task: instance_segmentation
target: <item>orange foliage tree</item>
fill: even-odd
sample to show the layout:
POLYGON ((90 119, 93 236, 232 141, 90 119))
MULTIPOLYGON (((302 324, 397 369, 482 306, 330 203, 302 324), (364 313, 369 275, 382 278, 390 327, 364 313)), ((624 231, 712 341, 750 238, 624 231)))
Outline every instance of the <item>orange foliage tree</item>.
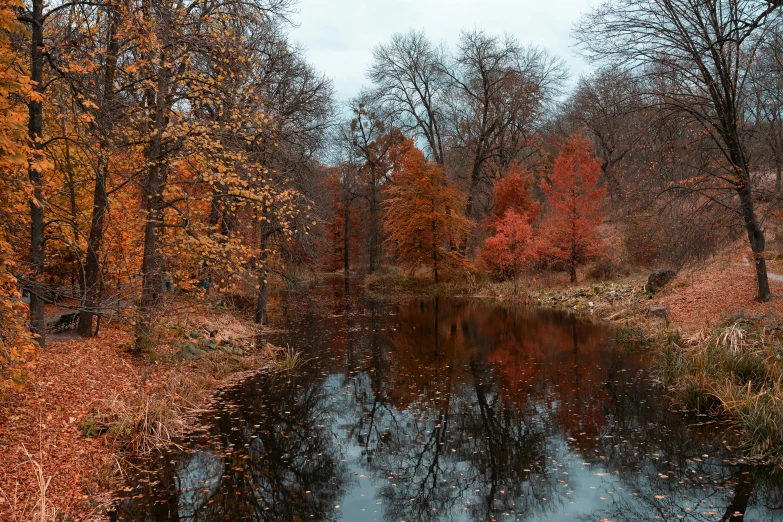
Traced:
POLYGON ((588 139, 580 135, 572 135, 565 143, 554 163, 550 181, 544 182, 543 189, 548 198, 551 207, 550 212, 542 228, 544 232, 544 239, 542 251, 556 262, 565 266, 570 274, 571 283, 577 280, 577 267, 595 258, 600 254, 602 245, 596 229, 603 221, 601 205, 607 189, 598 186, 600 171, 600 162, 593 152, 588 139))
POLYGON ((25 107, 20 103, 30 94, 31 88, 28 78, 19 73, 18 64, 20 58, 10 45, 10 33, 20 33, 25 29, 16 22, 15 6, 13 1, 0 6, 0 96, 0 170, 3 174, 0 179, 0 222, 5 224, 0 230, 0 393, 23 379, 25 370, 36 351, 36 343, 26 330, 24 306, 20 300, 17 279, 13 274, 16 266, 7 230, 12 214, 22 213, 25 203, 24 194, 29 191, 25 179, 27 164, 27 148, 25 142, 27 123, 25 107))
POLYGON ((448 184, 442 167, 426 161, 423 153, 408 139, 402 144, 392 174, 392 182, 388 189, 388 198, 385 203, 386 213, 387 244, 400 263, 412 270, 422 265, 431 267, 435 283, 439 280, 439 268, 444 267, 456 267, 464 261, 464 254, 456 247, 471 230, 472 224, 461 212, 465 205, 465 195, 455 186, 448 184))

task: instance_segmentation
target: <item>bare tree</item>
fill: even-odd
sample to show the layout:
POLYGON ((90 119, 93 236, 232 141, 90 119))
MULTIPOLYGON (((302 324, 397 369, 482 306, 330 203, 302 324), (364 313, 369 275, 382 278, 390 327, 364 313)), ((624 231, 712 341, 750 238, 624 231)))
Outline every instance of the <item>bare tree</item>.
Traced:
POLYGON ((514 161, 519 159, 519 153, 525 145, 530 143, 544 117, 544 111, 559 91, 566 77, 566 71, 562 61, 535 47, 523 48, 512 36, 498 37, 476 30, 461 34, 457 53, 444 71, 450 82, 450 94, 448 98, 448 111, 455 149, 462 149, 470 162, 467 177, 469 181, 467 215, 476 218, 475 203, 482 184, 491 188, 492 181, 514 161))
POLYGON ((443 67, 444 51, 432 43, 423 32, 412 31, 406 34, 395 34, 389 44, 379 45, 373 50, 373 60, 368 72, 368 77, 374 84, 372 95, 381 111, 389 116, 394 126, 406 133, 413 133, 422 137, 426 142, 431 159, 440 165, 444 165, 444 138, 446 133, 443 108, 443 99, 448 83, 443 67))
POLYGON ((749 142, 743 127, 749 57, 754 57, 771 18, 777 16, 782 1, 737 0, 618 0, 603 4, 582 19, 575 27, 573 33, 579 44, 589 58, 635 74, 642 79, 650 106, 694 120, 700 125, 723 160, 722 167, 696 172, 699 183, 682 184, 683 189, 698 187, 700 194, 734 192, 739 204, 726 204, 727 210, 739 216, 746 230, 754 257, 759 301, 768 301, 770 294, 765 258, 764 219, 757 216, 749 158, 749 142))
POLYGON ((783 83, 783 36, 780 31, 780 27, 776 27, 763 42, 750 68, 749 83, 751 92, 748 111, 749 119, 755 126, 756 141, 761 147, 760 151, 763 161, 754 163, 773 168, 775 173, 775 188, 773 197, 779 197, 781 189, 781 179, 783 175, 783 92, 780 87, 783 83))
POLYGON ((624 167, 634 160, 628 156, 637 153, 642 141, 647 135, 644 130, 648 123, 645 118, 644 109, 634 81, 624 72, 604 67, 591 76, 581 78, 574 93, 564 106, 565 117, 572 125, 571 129, 564 130, 564 135, 579 131, 579 127, 587 130, 595 145, 595 151, 602 161, 602 173, 607 185, 609 195, 617 200, 625 195, 625 181, 629 169, 624 167))
POLYGON ((390 169, 389 157, 395 147, 403 141, 404 137, 398 129, 389 126, 381 114, 370 104, 365 101, 366 96, 351 102, 353 116, 348 125, 343 127, 342 143, 350 149, 348 156, 359 162, 358 169, 365 181, 365 186, 361 193, 368 203, 369 219, 368 241, 369 273, 375 272, 379 266, 381 251, 381 228, 380 219, 381 187, 387 181, 390 169))

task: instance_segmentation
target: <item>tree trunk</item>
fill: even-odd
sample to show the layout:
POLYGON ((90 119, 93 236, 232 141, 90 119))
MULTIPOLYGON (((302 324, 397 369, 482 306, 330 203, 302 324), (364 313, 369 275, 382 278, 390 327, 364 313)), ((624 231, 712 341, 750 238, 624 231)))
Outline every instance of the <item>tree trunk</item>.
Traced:
POLYGON ((144 231, 144 248, 142 264, 142 290, 140 308, 141 316, 136 329, 136 351, 143 351, 152 348, 151 321, 152 312, 162 304, 163 278, 159 247, 158 234, 163 225, 163 211, 164 201, 163 192, 166 176, 166 166, 163 160, 163 143, 162 138, 166 125, 166 114, 169 85, 169 72, 166 67, 168 58, 162 51, 157 86, 154 92, 148 92, 148 99, 152 109, 151 120, 151 137, 147 153, 147 159, 149 166, 142 192, 146 214, 146 221, 144 231))
MULTIPOLYGON (((44 313, 45 296, 41 280, 43 276, 45 263, 44 238, 44 230, 45 226, 42 196, 43 173, 36 167, 36 163, 42 159, 42 104, 37 98, 29 100, 28 107, 29 116, 28 135, 33 152, 32 159, 29 170, 29 179, 33 189, 33 196, 30 202, 31 231, 30 254, 30 331, 35 335, 41 348, 45 348, 46 327, 44 313)), ((43 91, 43 25, 44 21, 43 14, 44 0, 33 0, 32 5, 30 76, 35 85, 34 91, 40 95, 43 91)))
POLYGON ((119 20, 119 11, 115 3, 111 8, 103 91, 103 97, 99 114, 99 122, 102 139, 101 148, 98 159, 99 163, 96 173, 93 197, 93 206, 86 258, 84 283, 83 290, 84 294, 83 305, 78 324, 78 333, 83 337, 91 337, 97 334, 98 326, 93 332, 93 319, 95 311, 101 300, 101 292, 103 285, 100 261, 100 255, 105 229, 105 218, 109 205, 106 185, 109 174, 109 165, 111 144, 109 140, 113 129, 113 114, 114 86, 119 48, 119 40, 116 34, 116 30, 119 20))
POLYGON ((343 254, 344 260, 344 275, 347 280, 350 274, 350 210, 351 200, 347 190, 346 191, 346 196, 344 204, 344 244, 343 246, 344 250, 343 254))
POLYGON ((469 190, 467 195, 466 216, 470 219, 475 219, 475 194, 477 193, 480 180, 481 170, 481 163, 477 157, 473 164, 471 172, 469 190))
POLYGON ((764 254, 765 248, 765 238, 755 215, 751 189, 749 183, 745 183, 738 191, 740 199, 740 203, 744 226, 747 232, 753 256, 753 260, 756 273, 758 293, 756 298, 761 302, 765 302, 769 300, 771 296, 764 254))
POLYGON ((257 303, 254 318, 256 324, 264 325, 268 324, 267 310, 268 298, 268 289, 267 282, 262 278, 266 277, 266 271, 262 270, 259 276, 259 287, 257 303))
POLYGON ((737 171, 739 181, 737 189, 740 201, 740 208, 744 226, 747 232, 754 259, 753 259, 756 272, 758 294, 757 298, 761 303, 769 300, 771 296, 764 254, 765 248, 765 237, 755 214, 754 204, 749 171, 743 150, 735 128, 724 136, 732 163, 737 171))
MULTIPOLYGON (((439 280, 438 269, 438 241, 436 223, 434 219, 432 221, 432 249, 433 269, 434 281, 436 284, 439 280)), ((435 208, 435 203, 433 199, 432 205, 433 213, 435 208)))
MULTIPOLYGON (((79 243, 79 233, 77 225, 78 213, 78 209, 76 193, 76 183, 71 160, 70 147, 70 141, 65 139, 64 143, 65 169, 67 177, 67 183, 69 195, 70 213, 72 232, 72 237, 71 258, 73 265, 71 269, 71 296, 74 297, 81 295, 82 302, 84 297, 83 293, 84 287, 83 274, 81 258, 77 250, 77 246, 79 243), (77 294, 77 280, 79 291, 77 294)), ((67 136, 67 118, 63 114, 63 135, 67 136)))
POLYGON ((80 315, 78 327, 78 333, 83 337, 91 337, 96 334, 93 330, 93 319, 95 311, 101 300, 102 278, 99 255, 101 250, 105 227, 105 215, 108 209, 108 198, 106 190, 106 179, 108 175, 108 158, 102 158, 95 181, 93 209, 86 257, 84 295, 84 303, 80 315))
POLYGON ((256 308, 254 318, 256 324, 264 325, 268 324, 267 310, 268 298, 268 288, 267 279, 268 275, 267 264, 268 239, 269 235, 267 229, 266 220, 261 225, 261 236, 259 258, 259 262, 260 266, 258 278, 258 292, 256 308))
POLYGON ((377 209, 377 192, 375 167, 371 165, 370 172, 370 191, 369 212, 370 224, 369 272, 371 273, 375 272, 377 268, 378 240, 377 209))

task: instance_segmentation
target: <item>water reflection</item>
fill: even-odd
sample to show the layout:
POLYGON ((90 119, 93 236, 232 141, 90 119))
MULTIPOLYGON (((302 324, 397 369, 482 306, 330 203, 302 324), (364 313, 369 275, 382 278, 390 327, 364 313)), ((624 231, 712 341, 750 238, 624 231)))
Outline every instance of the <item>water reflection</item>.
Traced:
POLYGON ((612 331, 555 311, 535 310, 478 301, 443 299, 422 300, 394 306, 365 300, 358 294, 346 300, 341 281, 321 289, 320 298, 293 303, 277 321, 289 330, 269 340, 304 348, 311 362, 298 376, 255 377, 224 393, 214 411, 204 416, 204 432, 194 435, 189 451, 161 457, 155 473, 138 475, 117 510, 119 520, 260 520, 488 521, 493 520, 774 520, 783 517, 780 482, 768 469, 747 466, 731 461, 730 434, 722 426, 669 411, 666 402, 646 379, 639 360, 611 346, 612 331))

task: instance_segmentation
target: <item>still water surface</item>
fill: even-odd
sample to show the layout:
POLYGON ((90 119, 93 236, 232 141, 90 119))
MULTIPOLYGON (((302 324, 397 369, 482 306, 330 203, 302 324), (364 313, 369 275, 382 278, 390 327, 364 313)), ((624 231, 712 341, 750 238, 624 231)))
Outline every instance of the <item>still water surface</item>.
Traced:
POLYGON ((284 315, 277 320, 283 331, 267 338, 276 345, 289 344, 305 352, 308 362, 297 375, 255 376, 222 393, 215 408, 203 417, 204 428, 184 443, 186 449, 163 456, 151 464, 156 471, 135 476, 118 502, 118 521, 511 521, 783 520, 781 480, 771 469, 748 466, 732 459, 730 432, 704 418, 673 411, 646 374, 640 358, 612 344, 613 330, 564 313, 474 300, 430 299, 387 305, 355 295, 347 301, 340 281, 318 287, 309 297, 284 301, 284 315))

